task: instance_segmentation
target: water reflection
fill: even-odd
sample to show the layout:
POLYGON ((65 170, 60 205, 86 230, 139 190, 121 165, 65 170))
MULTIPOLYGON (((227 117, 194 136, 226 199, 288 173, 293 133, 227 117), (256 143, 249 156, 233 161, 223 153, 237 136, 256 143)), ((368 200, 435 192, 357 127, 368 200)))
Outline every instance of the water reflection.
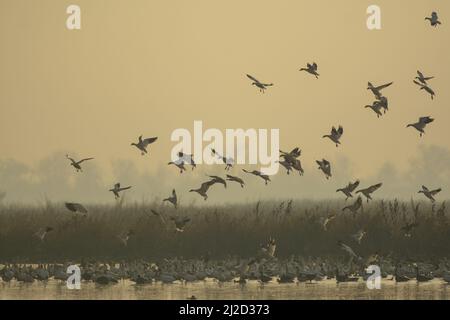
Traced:
POLYGON ((143 285, 137 285, 127 280, 121 281, 117 284, 104 286, 88 282, 82 284, 81 290, 70 290, 60 281, 50 280, 46 282, 37 282, 29 284, 12 281, 10 283, 0 282, 0 299, 138 299, 185 299, 193 295, 199 299, 242 299, 246 300, 257 299, 386 299, 413 299, 425 300, 432 299, 449 300, 449 286, 442 281, 438 280, 418 284, 414 281, 396 284, 392 281, 383 281, 381 290, 369 290, 364 282, 336 284, 335 280, 328 280, 317 283, 283 284, 271 283, 262 285, 257 282, 250 282, 243 286, 235 283, 218 283, 211 280, 186 284, 177 283, 166 285, 158 283, 143 285))

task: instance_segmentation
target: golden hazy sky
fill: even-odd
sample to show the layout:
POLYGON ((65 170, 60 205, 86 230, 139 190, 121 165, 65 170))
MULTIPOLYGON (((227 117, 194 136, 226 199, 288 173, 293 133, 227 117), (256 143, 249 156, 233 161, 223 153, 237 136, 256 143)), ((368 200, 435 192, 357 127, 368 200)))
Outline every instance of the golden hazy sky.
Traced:
POLYGON ((400 170, 408 166, 421 147, 434 145, 450 149, 450 90, 446 89, 450 81, 450 1, 393 1, 389 0, 301 1, 232 0, 226 1, 198 0, 187 1, 137 0, 71 0, 0 0, 0 157, 14 159, 30 165, 56 152, 95 157, 98 165, 108 168, 114 159, 131 159, 139 169, 151 171, 168 161, 172 145, 170 134, 176 128, 192 128, 194 120, 202 120, 206 128, 280 128, 281 149, 303 148, 303 165, 315 169, 313 161, 324 157, 332 161, 344 156, 350 160, 355 176, 372 175, 387 162, 395 164, 400 170), (368 81, 378 84, 394 81, 394 85, 382 92, 390 99, 390 111, 380 119, 363 105, 373 102, 373 95, 366 89, 368 81), (412 83, 417 69, 437 77, 430 83, 437 94, 434 102, 412 83), (143 159, 130 145, 141 134, 160 138, 150 149, 151 157, 143 159), (373 3, 382 9, 382 31, 369 31, 366 26, 366 8, 373 3), (81 7, 82 30, 66 30, 66 7, 74 3, 81 7), (422 140, 414 130, 404 126, 426 115, 436 118, 422 140), (343 145, 337 149, 331 142, 321 138, 332 125, 344 125, 343 145), (245 76, 246 72, 274 85, 261 95, 245 76), (300 72, 299 68, 312 61, 319 63, 320 80, 300 72), (435 30, 423 19, 434 11, 438 12, 443 23, 435 30))

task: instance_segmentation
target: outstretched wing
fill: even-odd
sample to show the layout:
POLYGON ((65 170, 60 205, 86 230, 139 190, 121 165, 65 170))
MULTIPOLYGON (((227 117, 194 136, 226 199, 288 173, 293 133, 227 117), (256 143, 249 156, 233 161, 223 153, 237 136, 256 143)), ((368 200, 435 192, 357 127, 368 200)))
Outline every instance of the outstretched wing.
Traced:
POLYGON ((248 74, 247 73, 247 77, 252 80, 258 83, 260 83, 257 79, 252 76, 248 74))
POLYGON ((433 196, 437 194, 443 190, 440 188, 438 189, 437 189, 430 191, 431 195, 433 195, 433 196))
POLYGON ((353 183, 349 183, 348 188, 349 191, 352 192, 359 186, 360 182, 358 179, 357 181, 356 181, 353 183))
POLYGON ((154 142, 159 138, 157 137, 150 137, 152 138, 147 138, 144 140, 143 141, 144 145, 146 146, 154 142))
POLYGON ((368 187, 370 188, 365 189, 370 193, 372 193, 379 189, 382 185, 382 183, 380 183, 375 185, 368 187))
POLYGON ((82 160, 78 161, 78 164, 80 164, 85 161, 91 160, 95 159, 91 157, 90 158, 80 159, 82 160))
POLYGON ((316 63, 314 62, 312 65, 312 69, 315 71, 317 71, 318 67, 316 63))
POLYGON ((379 86, 375 88, 378 90, 381 90, 388 87, 394 83, 392 82, 382 85, 379 86))
POLYGON ((415 80, 412 81, 417 85, 421 87, 423 87, 423 84, 420 83, 415 80))
POLYGON ((424 77, 422 73, 418 70, 417 73, 419 77, 419 78, 424 79, 424 77))
POLYGON ((427 117, 423 117, 419 118, 419 122, 427 124, 432 122, 435 120, 430 117, 428 115, 427 117))
POLYGON ((88 212, 86 208, 82 205, 78 203, 65 203, 66 208, 71 211, 73 212, 77 212, 86 213, 88 212))

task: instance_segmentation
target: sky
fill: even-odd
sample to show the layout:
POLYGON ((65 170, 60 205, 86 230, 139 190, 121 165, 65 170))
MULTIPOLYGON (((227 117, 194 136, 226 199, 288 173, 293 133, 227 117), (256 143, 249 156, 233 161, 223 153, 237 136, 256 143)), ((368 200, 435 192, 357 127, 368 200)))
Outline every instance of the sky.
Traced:
POLYGON ((194 120, 202 121, 205 128, 231 129, 240 128, 280 129, 280 149, 290 150, 297 146, 301 148, 305 176, 286 176, 282 168, 268 188, 255 177, 242 175, 241 168, 258 169, 251 165, 235 167, 231 173, 245 178, 249 185, 242 191, 238 185, 231 185, 226 191, 212 190, 209 202, 255 201, 261 198, 337 198, 335 190, 354 179, 361 179, 363 187, 384 181, 379 197, 416 197, 421 184, 444 188, 440 198, 449 198, 450 164, 450 107, 450 93, 445 86, 450 83, 449 40, 450 3, 443 1, 370 1, 356 0, 336 1, 253 1, 174 0, 170 1, 118 0, 77 1, 45 0, 38 1, 1 0, 0 8, 0 188, 11 201, 36 202, 44 198, 95 202, 114 201, 107 190, 117 181, 134 187, 127 195, 130 199, 149 199, 167 197, 175 186, 184 202, 202 202, 199 197, 187 191, 200 185, 210 173, 225 174, 222 166, 203 166, 180 176, 174 167, 167 166, 174 143, 170 138, 173 131, 182 127, 192 131, 194 120), (390 111, 381 118, 363 107, 375 100, 367 88, 368 80, 377 85, 393 81, 393 85, 382 92, 389 98, 390 111), (437 93, 434 101, 412 83, 417 69, 436 77, 430 84, 437 93), (366 26, 367 7, 374 4, 381 7, 382 30, 369 31, 366 26), (140 135, 159 138, 145 158, 129 144, 140 135), (68 30, 66 7, 76 3, 81 9, 81 30, 68 30), (424 138, 406 125, 417 121, 420 116, 431 116, 436 119, 427 129, 424 138), (339 124, 345 128, 339 149, 322 137, 339 124), (96 157, 91 163, 86 163, 83 173, 76 173, 69 165, 66 153, 76 158, 96 157), (329 182, 317 169, 315 159, 330 159, 334 176, 329 182), (262 95, 246 77, 247 72, 264 82, 275 83, 262 95), (319 64, 320 80, 299 71, 308 61, 319 64), (434 11, 438 11, 442 25, 434 29, 423 19, 434 11))

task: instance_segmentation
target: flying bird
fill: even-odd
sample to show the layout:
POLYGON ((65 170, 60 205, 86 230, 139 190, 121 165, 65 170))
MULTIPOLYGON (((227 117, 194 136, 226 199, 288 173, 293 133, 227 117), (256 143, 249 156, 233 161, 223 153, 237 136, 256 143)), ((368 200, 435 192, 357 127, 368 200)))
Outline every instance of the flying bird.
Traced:
POLYGON ((381 111, 382 107, 383 108, 381 103, 378 101, 374 101, 372 105, 366 105, 365 108, 369 108, 373 110, 377 115, 377 118, 381 117, 383 115, 381 111))
POLYGON ((417 74, 419 75, 414 78, 420 81, 419 82, 423 84, 423 85, 427 85, 427 81, 435 78, 434 77, 434 76, 429 77, 425 77, 422 72, 421 73, 418 69, 417 74))
POLYGON ((408 123, 407 128, 409 127, 413 127, 418 131, 420 132, 420 136, 421 138, 424 133, 425 135, 425 131, 424 130, 427 125, 434 121, 434 119, 428 116, 424 117, 421 117, 417 123, 409 124, 408 123))
POLYGON ((119 193, 125 190, 127 190, 131 188, 131 186, 123 187, 121 187, 120 183, 116 183, 113 188, 108 191, 113 192, 113 195, 114 193, 116 199, 120 198, 120 194, 119 193))
POLYGON ((340 139, 343 134, 343 127, 341 126, 339 126, 337 130, 333 125, 331 132, 332 133, 328 135, 324 135, 323 138, 328 138, 333 142, 334 142, 337 148, 340 143, 340 139))
POLYGON ((435 93, 428 85, 424 84, 422 84, 418 82, 415 80, 412 81, 421 88, 419 89, 422 90, 423 90, 430 94, 432 100, 434 100, 435 93))
POLYGON ((213 156, 214 154, 217 158, 222 160, 226 166, 225 165, 225 170, 228 171, 233 167, 234 163, 235 163, 233 158, 224 156, 220 154, 213 148, 214 149, 211 149, 213 156))
POLYGON ((354 183, 350 182, 346 187, 342 188, 336 190, 336 192, 341 192, 345 194, 346 196, 346 200, 349 198, 353 197, 352 192, 359 186, 360 182, 361 181, 357 180, 354 183))
POLYGON ((273 86, 273 83, 268 83, 270 84, 264 83, 263 83, 259 81, 251 75, 247 74, 247 77, 253 81, 252 85, 254 85, 259 88, 260 92, 265 93, 265 91, 269 86, 273 86))
POLYGON ((176 209, 177 207, 177 195, 175 189, 172 190, 172 195, 170 197, 163 199, 163 202, 167 201, 173 204, 176 209))
POLYGON ((316 163, 320 166, 319 167, 318 169, 322 171, 325 175, 326 179, 328 179, 332 176, 331 171, 331 166, 330 162, 324 159, 321 160, 323 161, 317 160, 316 159, 316 163))
POLYGON ((438 193, 442 191, 442 189, 441 188, 433 190, 430 190, 425 186, 423 184, 422 188, 423 189, 417 192, 419 193, 423 193, 427 198, 431 200, 432 203, 436 202, 435 201, 434 196, 438 194, 438 193))
POLYGON ((196 168, 196 164, 195 162, 192 154, 187 154, 182 151, 181 150, 178 154, 179 160, 183 162, 184 164, 188 164, 192 166, 192 170, 194 170, 196 168))
POLYGON ((54 230, 52 227, 47 227, 45 228, 41 228, 35 233, 34 234, 40 241, 44 241, 48 233, 54 230))
POLYGON ((342 209, 342 211, 348 210, 354 214, 361 208, 362 208, 362 198, 359 196, 355 202, 351 205, 347 206, 342 209))
POLYGON ((222 178, 218 176, 212 175, 212 176, 210 175, 206 175, 212 179, 209 181, 211 184, 212 185, 216 183, 223 184, 225 189, 227 186, 226 181, 222 178))
POLYGON ((134 146, 140 150, 142 156, 148 153, 147 151, 147 147, 151 144, 155 142, 158 138, 157 137, 153 137, 144 139, 142 139, 142 135, 138 137, 138 143, 131 143, 132 146, 134 146))
POLYGON ((308 63, 306 68, 302 68, 298 71, 305 71, 316 77, 317 80, 320 76, 317 71, 318 70, 318 66, 314 61, 312 64, 308 63))
POLYGON ((381 99, 382 96, 381 91, 382 90, 392 85, 394 83, 392 82, 382 85, 378 86, 374 86, 371 82, 368 82, 368 87, 367 89, 372 91, 372 92, 375 96, 377 99, 381 99))
POLYGON ((175 226, 175 230, 178 232, 184 232, 184 229, 186 225, 191 219, 187 217, 183 217, 177 216, 175 217, 173 217, 169 218, 173 221, 174 221, 175 226))
POLYGON ((183 171, 186 171, 186 169, 184 165, 184 161, 180 158, 174 161, 171 161, 167 164, 169 165, 173 165, 177 167, 180 171, 180 175, 181 173, 182 175, 183 171))
POLYGON ((204 199, 206 201, 208 197, 207 194, 207 192, 209 189, 215 182, 208 181, 201 184, 200 188, 196 189, 192 189, 188 191, 191 192, 195 192, 202 196, 204 199))
POLYGON ((72 212, 77 212, 85 214, 89 212, 87 210, 82 204, 78 203, 70 203, 66 202, 65 205, 68 210, 72 212))
POLYGON ((265 181, 265 185, 267 185, 269 181, 271 181, 269 176, 264 174, 258 170, 248 171, 244 169, 242 169, 245 173, 252 174, 261 178, 265 181))
POLYGON ((434 27, 436 27, 442 23, 440 22, 438 17, 437 12, 432 12, 431 17, 426 17, 425 20, 429 20, 430 21, 430 25, 434 27))
POLYGON ((241 188, 243 188, 245 184, 244 182, 241 178, 227 174, 226 176, 226 180, 229 181, 231 181, 236 182, 240 184, 241 188))
POLYGON ((81 162, 82 163, 86 161, 87 161, 95 159, 91 157, 89 158, 82 159, 78 161, 77 161, 67 155, 66 154, 67 160, 68 158, 71 162, 71 164, 69 164, 75 168, 77 172, 82 172, 81 162))
POLYGON ((288 163, 290 162, 283 160, 285 161, 277 161, 278 163, 284 167, 287 171, 287 175, 289 175, 293 168, 292 167, 291 163, 288 163))
POLYGON ((361 193, 366 197, 368 203, 370 199, 371 201, 372 199, 371 194, 375 192, 377 190, 382 186, 382 183, 377 183, 379 184, 373 185, 365 189, 361 189, 357 191, 356 190, 356 194, 361 193))

